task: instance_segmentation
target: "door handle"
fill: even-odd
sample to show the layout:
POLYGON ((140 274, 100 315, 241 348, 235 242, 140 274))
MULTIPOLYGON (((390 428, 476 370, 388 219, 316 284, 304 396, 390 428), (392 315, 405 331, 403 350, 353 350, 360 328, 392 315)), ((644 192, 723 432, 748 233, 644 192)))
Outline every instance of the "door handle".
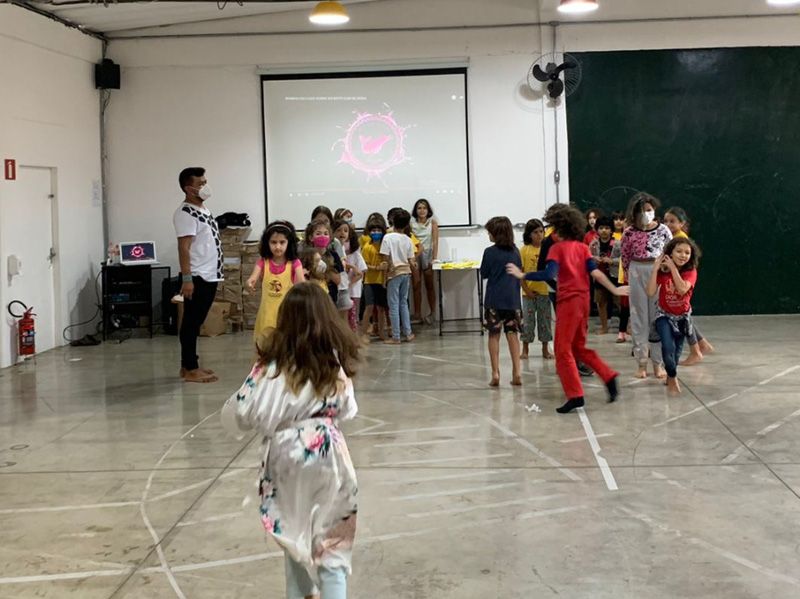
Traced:
POLYGON ((57 255, 57 254, 54 248, 51 247, 50 250, 48 257, 48 259, 51 263, 57 255))

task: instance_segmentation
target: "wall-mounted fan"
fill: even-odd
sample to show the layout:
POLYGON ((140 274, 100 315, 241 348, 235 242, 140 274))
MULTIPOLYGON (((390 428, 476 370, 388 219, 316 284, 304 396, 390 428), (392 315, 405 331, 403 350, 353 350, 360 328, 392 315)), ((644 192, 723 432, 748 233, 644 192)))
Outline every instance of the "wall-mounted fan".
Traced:
POLYGON ((531 66, 528 70, 527 79, 528 85, 531 90, 542 96, 546 95, 553 99, 557 99, 564 95, 569 96, 577 89, 581 81, 582 75, 581 66, 577 59, 568 54, 558 55, 550 53, 540 56, 531 66))

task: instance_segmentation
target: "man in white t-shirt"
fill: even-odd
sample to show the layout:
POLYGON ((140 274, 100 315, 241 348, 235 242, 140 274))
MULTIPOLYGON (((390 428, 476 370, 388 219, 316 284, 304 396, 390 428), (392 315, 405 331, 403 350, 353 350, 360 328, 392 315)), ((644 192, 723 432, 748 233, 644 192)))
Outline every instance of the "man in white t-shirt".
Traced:
POLYGON ((181 377, 188 382, 212 383, 218 380, 213 371, 200 368, 197 353, 197 336, 214 300, 218 283, 223 280, 223 259, 219 231, 216 221, 210 211, 204 207, 204 202, 212 196, 206 179, 204 168, 191 167, 183 170, 179 176, 179 184, 186 197, 174 214, 173 221, 177 237, 182 286, 181 293, 184 299, 183 319, 180 331, 181 355, 181 377))

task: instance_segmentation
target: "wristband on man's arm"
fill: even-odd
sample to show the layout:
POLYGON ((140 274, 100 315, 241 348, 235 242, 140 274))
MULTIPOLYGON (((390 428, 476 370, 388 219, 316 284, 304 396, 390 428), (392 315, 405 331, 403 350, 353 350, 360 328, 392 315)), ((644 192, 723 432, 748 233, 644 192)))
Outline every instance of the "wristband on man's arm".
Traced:
POLYGON ((181 279, 183 283, 192 283, 193 279, 192 274, 181 274, 181 279))

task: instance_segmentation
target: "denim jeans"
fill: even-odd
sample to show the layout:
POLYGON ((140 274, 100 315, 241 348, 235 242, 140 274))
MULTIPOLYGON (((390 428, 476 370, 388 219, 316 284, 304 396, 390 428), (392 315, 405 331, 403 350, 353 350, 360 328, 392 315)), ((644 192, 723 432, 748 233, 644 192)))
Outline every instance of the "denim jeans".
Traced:
POLYGON ((286 599, 303 599, 307 596, 320 594, 322 599, 346 599, 347 581, 346 573, 343 568, 329 569, 319 566, 320 588, 316 586, 303 566, 292 560, 287 554, 285 558, 286 590, 286 599))
POLYGON ((676 332, 671 325, 669 319, 665 317, 659 317, 655 323, 656 329, 661 339, 662 357, 668 377, 673 378, 677 377, 677 367, 682 351, 685 338, 683 334, 676 332))
POLYGON ((410 316, 408 300, 411 276, 410 274, 402 274, 394 277, 387 282, 387 290, 389 310, 389 315, 392 328, 392 335, 395 340, 399 340, 401 333, 406 337, 412 334, 410 322, 410 316))

